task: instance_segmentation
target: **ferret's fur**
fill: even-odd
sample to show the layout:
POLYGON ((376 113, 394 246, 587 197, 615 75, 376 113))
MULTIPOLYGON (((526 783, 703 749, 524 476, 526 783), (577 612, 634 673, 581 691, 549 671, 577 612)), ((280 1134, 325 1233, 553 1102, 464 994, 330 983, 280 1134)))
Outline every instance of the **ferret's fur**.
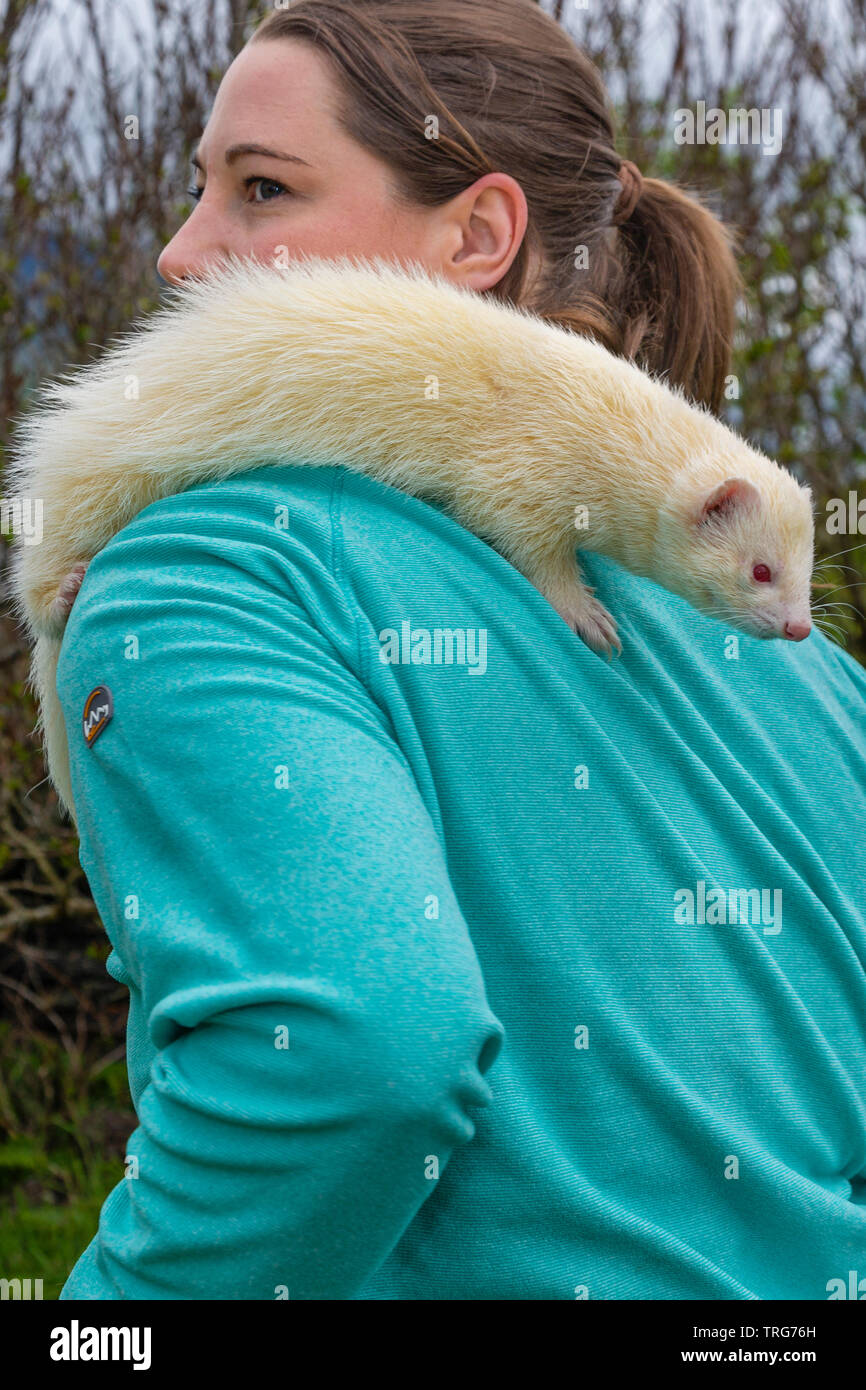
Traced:
POLYGON ((490 542, 544 594, 566 620, 598 651, 619 644, 614 621, 579 577, 574 547, 598 551, 757 636, 782 636, 786 622, 809 623, 814 516, 809 491, 704 410, 599 345, 497 301, 458 289, 419 266, 399 267, 378 260, 300 261, 285 269, 234 258, 205 278, 176 287, 168 304, 105 353, 101 361, 42 389, 41 403, 22 421, 8 479, 13 497, 42 499, 44 536, 41 545, 16 544, 13 568, 13 602, 35 645, 32 674, 51 779, 73 816, 65 731, 54 684, 67 607, 57 599, 64 578, 80 561, 88 561, 145 506, 163 496, 274 461, 345 465, 414 495, 442 503, 458 521, 490 542), (758 585, 751 575, 756 562, 769 566, 773 582, 758 585))

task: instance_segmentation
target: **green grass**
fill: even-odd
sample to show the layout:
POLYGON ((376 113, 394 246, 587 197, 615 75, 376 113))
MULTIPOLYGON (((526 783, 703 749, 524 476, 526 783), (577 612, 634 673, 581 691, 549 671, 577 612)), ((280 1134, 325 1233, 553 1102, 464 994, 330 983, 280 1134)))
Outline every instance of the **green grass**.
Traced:
POLYGON ((0 1227, 0 1278, 43 1279, 43 1298, 56 1299, 72 1267, 96 1232, 100 1208, 111 1189, 123 1178, 126 1140, 137 1122, 129 1098, 125 1061, 116 1059, 101 1063, 99 1057, 70 1056, 56 1040, 31 1035, 25 1038, 8 1023, 0 1023, 0 1204, 5 1212, 0 1227))

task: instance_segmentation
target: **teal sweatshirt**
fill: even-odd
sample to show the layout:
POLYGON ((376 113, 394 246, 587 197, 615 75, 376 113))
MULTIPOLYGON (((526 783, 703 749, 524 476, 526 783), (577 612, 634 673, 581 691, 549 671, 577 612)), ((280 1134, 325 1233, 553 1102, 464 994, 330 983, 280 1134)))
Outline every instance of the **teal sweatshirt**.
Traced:
POLYGON ((584 555, 585 575, 620 623, 624 652, 610 661, 591 651, 519 572, 440 509, 338 467, 315 468, 279 461, 151 503, 93 559, 67 626, 56 683, 67 724, 82 864, 113 948, 106 969, 129 989, 128 1070, 138 1123, 94 1236, 65 1283, 61 1299, 734 1300, 866 1297, 866 672, 817 631, 799 645, 743 637, 604 557, 584 555))

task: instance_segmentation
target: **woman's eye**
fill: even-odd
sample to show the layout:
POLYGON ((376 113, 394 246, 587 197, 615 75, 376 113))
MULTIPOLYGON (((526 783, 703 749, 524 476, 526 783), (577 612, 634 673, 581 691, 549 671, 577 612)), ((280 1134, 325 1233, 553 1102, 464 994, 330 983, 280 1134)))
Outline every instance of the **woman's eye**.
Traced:
POLYGON ((253 202, 266 201, 272 201, 274 197, 278 197, 290 191, 278 182, 259 176, 253 176, 245 180, 245 187, 249 188, 259 184, 259 191, 263 196, 252 198, 253 202), (277 190, 274 194, 272 190, 277 190))
MULTIPOLYGON (((259 184, 258 192, 262 196, 254 196, 251 201, 256 202, 271 201, 275 198, 290 193, 289 189, 276 181, 259 176, 252 176, 244 181, 244 187, 248 189, 259 184)), ((186 191, 188 196, 196 203, 201 200, 204 190, 204 185, 191 185, 186 191)))

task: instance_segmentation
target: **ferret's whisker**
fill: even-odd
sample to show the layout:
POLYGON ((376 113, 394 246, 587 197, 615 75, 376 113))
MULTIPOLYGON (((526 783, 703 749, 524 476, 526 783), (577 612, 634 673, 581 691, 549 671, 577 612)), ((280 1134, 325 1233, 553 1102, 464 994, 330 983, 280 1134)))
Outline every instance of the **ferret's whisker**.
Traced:
POLYGON ((717 597, 710 602, 702 605, 700 611, 710 616, 717 617, 721 615, 726 615, 730 613, 730 605, 721 599, 717 597))
POLYGON ((861 617, 865 616, 862 610, 850 603, 838 600, 834 600, 831 604, 826 604, 816 605, 813 611, 821 612, 827 609, 836 609, 847 608, 861 617))
POLYGON ((822 573, 828 569, 836 569, 842 571, 848 571, 862 577, 862 570, 853 566, 837 564, 835 561, 821 561, 814 566, 813 571, 813 575, 822 573))
POLYGON ((863 580, 863 570, 855 570, 852 564, 828 564, 827 569, 822 571, 822 579, 818 584, 813 584, 812 588, 820 588, 820 582, 824 584, 833 584, 833 580, 827 580, 826 576, 832 570, 848 570, 848 574, 856 574, 856 580, 844 580, 845 584, 862 584, 863 580))
POLYGON ((822 619, 817 624, 819 630, 826 635, 837 634, 837 636, 833 639, 838 641, 840 645, 844 645, 843 640, 844 634, 842 629, 835 624, 826 619, 822 619))
POLYGON ((841 591, 847 591, 857 587, 866 587, 866 580, 861 584, 853 584, 849 581, 832 588, 823 596, 827 598, 831 597, 833 593, 841 591))
POLYGON ((833 553, 829 556, 823 557, 821 563, 826 564, 837 556, 851 553, 866 546, 866 541, 857 545, 833 553))
POLYGON ((861 620, 865 616, 858 610, 853 608, 851 613, 847 613, 840 611, 835 606, 831 609, 825 610, 820 610, 816 616, 823 620, 828 618, 841 624, 846 621, 851 622, 854 615, 861 620))

